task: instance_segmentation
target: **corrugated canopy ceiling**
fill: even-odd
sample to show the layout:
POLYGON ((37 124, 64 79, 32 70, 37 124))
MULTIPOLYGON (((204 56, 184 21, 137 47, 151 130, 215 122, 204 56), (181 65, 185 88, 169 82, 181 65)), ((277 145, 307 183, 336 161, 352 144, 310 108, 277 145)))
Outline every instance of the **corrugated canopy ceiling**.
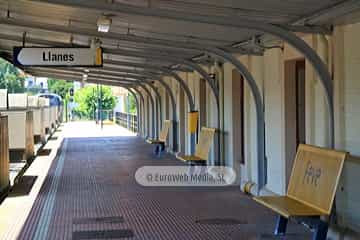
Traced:
MULTIPOLYGON (((240 29, 232 27, 182 21, 157 17, 134 15, 101 9, 78 7, 75 0, 73 7, 68 4, 51 4, 46 1, 11 0, 7 1, 1 0, 0 5, 0 13, 3 20, 9 19, 18 21, 22 24, 12 24, 1 21, 0 46, 3 52, 11 54, 11 48, 22 44, 23 34, 26 32, 25 45, 30 46, 59 45, 67 44, 78 45, 89 45, 93 36, 79 32, 54 31, 51 26, 60 26, 83 30, 87 32, 97 32, 97 21, 100 16, 107 15, 112 19, 111 29, 108 35, 119 34, 171 41, 175 41, 202 44, 219 47, 230 47, 237 43, 243 42, 263 33, 248 29, 240 29), (47 24, 48 29, 44 28, 34 27, 33 23, 47 24)), ((290 25, 302 19, 319 14, 326 14, 328 10, 334 11, 337 6, 341 6, 347 2, 342 0, 226 0, 219 1, 215 0, 118 0, 111 1, 100 0, 87 1, 101 4, 127 4, 144 8, 158 9, 196 14, 230 17, 253 20, 282 25, 290 25)), ((190 59, 203 53, 198 50, 185 50, 128 41, 119 40, 115 37, 109 38, 105 36, 100 38, 103 47, 110 49, 120 49, 129 50, 150 55, 149 57, 138 57, 107 53, 104 58, 126 62, 155 64, 161 66, 171 66, 175 63, 167 59, 152 59, 150 54, 158 52, 185 59, 190 59)), ((325 22, 330 24, 335 20, 330 18, 325 22)))

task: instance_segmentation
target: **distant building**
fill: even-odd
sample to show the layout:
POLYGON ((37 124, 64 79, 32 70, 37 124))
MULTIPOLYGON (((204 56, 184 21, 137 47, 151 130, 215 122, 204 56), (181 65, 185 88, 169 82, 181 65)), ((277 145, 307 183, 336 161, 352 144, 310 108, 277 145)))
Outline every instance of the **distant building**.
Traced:
POLYGON ((114 110, 114 112, 124 112, 126 111, 126 107, 125 105, 126 101, 125 100, 128 93, 129 92, 125 89, 121 87, 111 87, 112 92, 113 94, 117 99, 116 104, 114 110))

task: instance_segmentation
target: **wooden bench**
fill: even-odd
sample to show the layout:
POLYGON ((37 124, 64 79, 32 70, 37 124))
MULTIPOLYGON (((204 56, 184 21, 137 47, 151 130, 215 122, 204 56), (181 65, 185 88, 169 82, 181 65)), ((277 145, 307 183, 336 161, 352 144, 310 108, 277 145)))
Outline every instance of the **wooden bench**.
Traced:
POLYGON ((212 128, 210 128, 202 127, 201 131, 199 136, 198 143, 195 147, 195 154, 193 155, 178 155, 177 158, 185 162, 187 162, 193 165, 206 165, 208 158, 209 153, 214 140, 214 137, 216 129, 212 128))
POLYGON ((154 151, 155 154, 159 156, 161 155, 161 154, 165 149, 166 142, 171 124, 171 121, 169 120, 165 120, 161 131, 158 139, 148 139, 146 140, 148 143, 156 145, 154 151))
POLYGON ((254 197, 255 201, 271 209, 279 214, 275 230, 275 235, 285 235, 288 219, 293 218, 308 220, 311 222, 311 227, 314 231, 313 240, 325 240, 328 229, 328 223, 322 220, 320 216, 328 216, 330 215, 337 187, 347 153, 343 152, 326 149, 308 145, 300 144, 296 156, 292 171, 286 196, 270 196, 254 197))

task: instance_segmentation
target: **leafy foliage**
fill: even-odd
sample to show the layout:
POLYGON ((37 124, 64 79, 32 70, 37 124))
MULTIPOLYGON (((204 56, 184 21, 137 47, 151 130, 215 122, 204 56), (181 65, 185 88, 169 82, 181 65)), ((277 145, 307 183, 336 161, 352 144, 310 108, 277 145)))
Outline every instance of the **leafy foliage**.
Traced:
POLYGON ((75 110, 81 117, 85 117, 91 119, 96 109, 98 104, 98 100, 100 96, 100 90, 101 88, 101 101, 102 105, 101 106, 102 110, 110 110, 114 109, 115 105, 116 99, 113 95, 110 87, 100 87, 98 91, 96 86, 86 86, 76 92, 74 98, 76 103, 78 104, 75 110))
POLYGON ((73 86, 73 82, 67 82, 69 81, 54 79, 50 78, 47 80, 48 84, 48 88, 49 92, 51 92, 57 94, 63 98, 61 99, 65 99, 66 95, 73 86))
POLYGON ((9 93, 23 93, 25 89, 24 88, 24 84, 25 80, 24 76, 19 69, 5 60, 1 58, 0 59, 0 88, 4 89, 7 88, 9 93))
POLYGON ((136 114, 136 102, 134 96, 131 94, 129 94, 127 98, 127 100, 129 103, 129 110, 128 108, 127 112, 132 114, 136 114))

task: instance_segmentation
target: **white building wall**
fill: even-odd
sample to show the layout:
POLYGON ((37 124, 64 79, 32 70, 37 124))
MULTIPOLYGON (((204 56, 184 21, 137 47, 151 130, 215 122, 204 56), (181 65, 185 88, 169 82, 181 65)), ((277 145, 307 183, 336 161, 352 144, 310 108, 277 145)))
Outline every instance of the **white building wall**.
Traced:
POLYGON ((125 96, 123 95, 121 96, 117 96, 116 103, 114 110, 114 112, 125 112, 125 98, 124 100, 125 96))
MULTIPOLYGON (((245 164, 246 174, 243 175, 246 181, 258 182, 257 170, 258 166, 257 141, 257 117, 255 104, 253 96, 250 92, 249 88, 245 80, 245 97, 246 105, 245 128, 246 133, 245 136, 245 164)), ((249 69, 255 80, 259 88, 260 94, 263 94, 262 90, 264 85, 264 58, 262 57, 250 56, 248 62, 249 69)))
POLYGON ((237 173, 238 174, 240 169, 235 167, 234 164, 233 154, 234 150, 233 137, 232 131, 233 127, 233 118, 231 117, 233 114, 233 110, 232 106, 233 102, 232 79, 232 71, 233 67, 230 63, 226 63, 223 65, 224 71, 224 92, 227 92, 224 96, 224 117, 225 115, 224 123, 224 127, 223 131, 224 137, 225 164, 228 166, 233 167, 237 173))
MULTIPOLYGON (((334 76, 336 117, 335 122, 336 148, 348 151, 354 156, 360 158, 360 129, 359 125, 360 119, 360 77, 360 24, 341 27, 336 27, 333 36, 325 38, 319 35, 308 35, 304 37, 305 41, 316 50, 321 57, 328 65, 331 72, 334 76)), ((267 163, 267 189, 278 194, 284 194, 286 190, 286 175, 291 161, 286 157, 285 146, 286 139, 285 132, 285 88, 284 65, 285 60, 300 59, 304 57, 285 43, 283 49, 275 49, 267 50, 263 56, 239 56, 240 61, 249 68, 263 95, 265 110, 265 127, 266 135, 265 139, 267 163)), ((223 98, 224 116, 224 155, 226 164, 235 168, 241 175, 242 181, 252 181, 257 182, 257 154, 256 113, 253 99, 245 80, 245 166, 235 162, 233 158, 233 152, 236 147, 233 141, 232 130, 235 123, 232 118, 233 108, 232 75, 233 66, 227 62, 223 66, 224 79, 223 86, 225 94, 223 98)), ((310 63, 306 61, 305 83, 306 101, 306 143, 321 146, 329 146, 328 124, 329 115, 323 87, 316 73, 310 63)), ((344 225, 354 228, 360 228, 360 192, 356 180, 360 170, 360 161, 353 158, 345 163, 345 167, 336 201, 339 218, 344 225)), ((177 100, 177 111, 179 124, 179 145, 184 153, 189 153, 190 145, 189 135, 187 131, 187 114, 189 110, 186 96, 180 96, 180 89, 178 83, 172 79, 166 79, 172 88, 177 100), (183 142, 180 141, 182 136, 183 142)), ((207 84, 206 104, 207 116, 206 126, 217 128, 217 113, 213 93, 207 84)), ((195 100, 196 109, 199 109, 199 75, 195 73, 183 73, 179 75, 187 82, 195 100)), ((211 160, 215 159, 212 154, 211 160)))
POLYGON ((284 70, 283 65, 283 55, 281 49, 273 49, 265 52, 264 57, 264 85, 265 107, 265 129, 266 135, 265 139, 267 163, 267 188, 272 191, 279 194, 285 193, 285 178, 284 174, 285 170, 284 147, 284 81, 283 74, 284 70))
POLYGON ((360 109, 359 105, 360 101, 360 49, 359 45, 360 39, 360 24, 355 24, 336 28, 334 34, 334 46, 336 46, 335 59, 334 79, 335 91, 336 129, 336 147, 347 151, 354 156, 346 161, 339 188, 336 200, 338 214, 341 225, 352 228, 354 230, 360 229, 360 190, 357 181, 360 171, 360 124, 360 109))

